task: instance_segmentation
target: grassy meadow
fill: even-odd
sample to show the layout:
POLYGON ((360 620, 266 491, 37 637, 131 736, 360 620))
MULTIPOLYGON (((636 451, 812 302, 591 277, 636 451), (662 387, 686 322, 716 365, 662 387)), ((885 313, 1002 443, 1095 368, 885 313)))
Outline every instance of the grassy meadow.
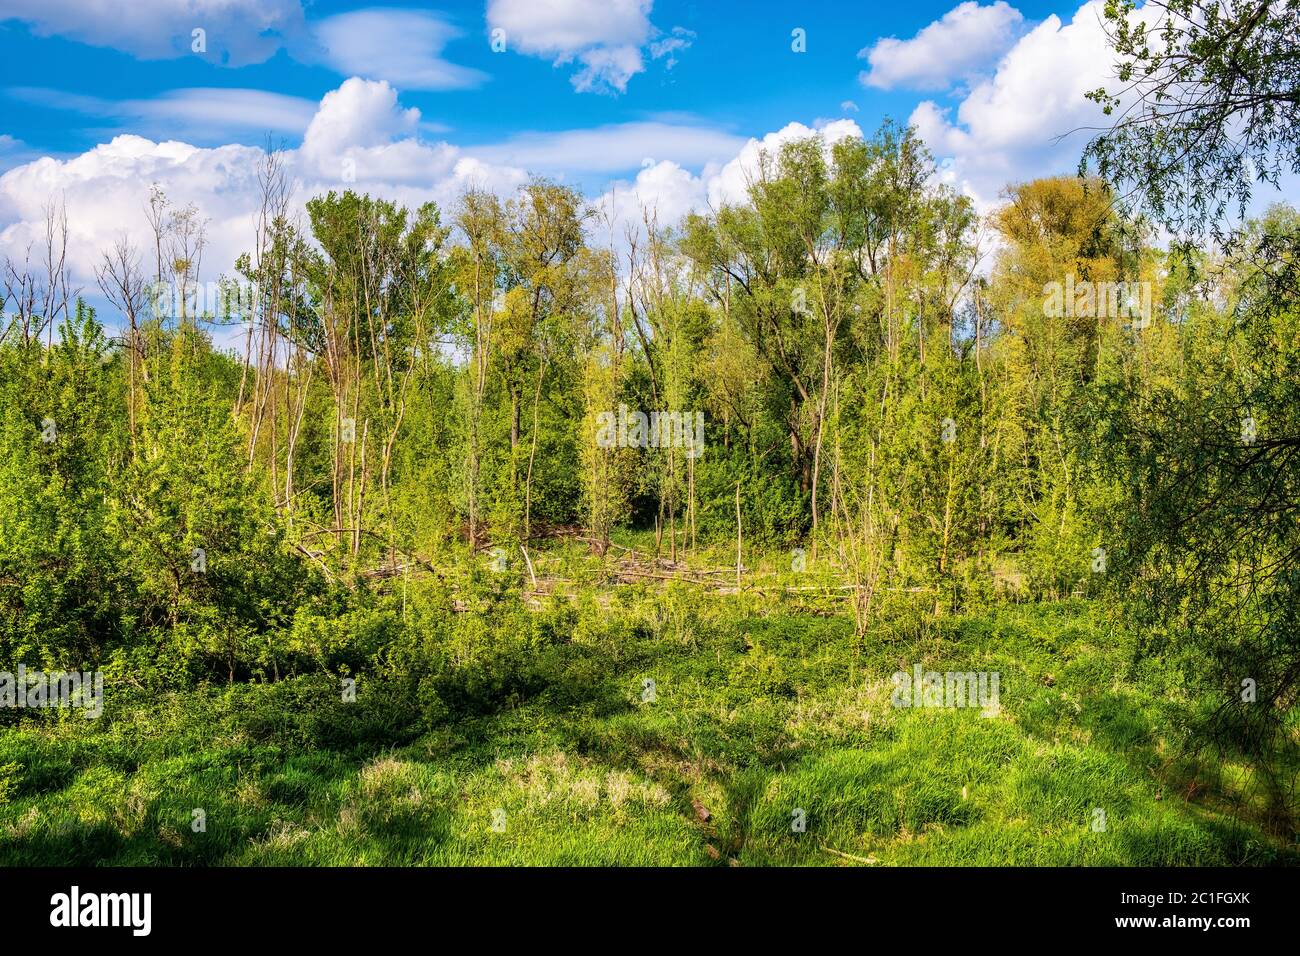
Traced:
MULTIPOLYGON (((1166 730, 1194 718, 1200 702, 1184 695, 1175 669, 1143 666, 1122 621, 1088 600, 1003 604, 982 612, 936 617, 903 604, 863 636, 816 574, 773 571, 784 556, 772 554, 741 592, 677 582, 569 586, 553 582, 609 574, 610 563, 562 547, 535 560, 556 593, 541 597, 518 577, 483 584, 436 637, 447 662, 434 678, 412 685, 405 669, 360 676, 353 701, 344 700, 339 677, 320 673, 154 694, 108 676, 105 715, 92 723, 76 711, 46 712, 0 728, 0 865, 550 865, 751 866, 778 865, 1258 865, 1296 862, 1296 845, 1247 760, 1224 751, 1194 755, 1166 730), (918 664, 929 670, 980 670, 1000 673, 999 713, 987 717, 977 708, 893 707, 890 675, 918 664)), ((413 578, 375 595, 373 613, 419 622, 447 601, 431 581, 413 578)))

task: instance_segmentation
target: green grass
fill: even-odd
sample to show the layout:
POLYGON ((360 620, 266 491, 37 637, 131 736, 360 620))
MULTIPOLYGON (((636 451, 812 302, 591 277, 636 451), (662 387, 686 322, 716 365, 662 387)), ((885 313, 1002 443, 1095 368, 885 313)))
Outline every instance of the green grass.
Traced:
POLYGON ((0 864, 327 865, 1235 865, 1297 862, 1294 834, 1265 833, 1257 775, 1229 753, 1196 761, 1180 756, 1170 729, 1193 703, 1134 660, 1129 641, 1094 607, 1082 601, 1008 608, 975 616, 890 625, 857 639, 847 617, 797 612, 747 597, 698 602, 689 591, 630 588, 583 608, 550 682, 500 709, 419 726, 399 718, 382 681, 361 679, 357 703, 343 703, 336 681, 323 675, 140 699, 109 693, 105 717, 91 724, 75 712, 31 715, 0 730, 0 864), (932 669, 1001 673, 1001 713, 989 718, 974 710, 893 708, 889 675, 918 663, 932 669), (205 833, 191 827, 195 807, 206 813, 205 833), (641 700, 646 677, 655 681, 655 701, 641 700), (803 810, 804 831, 792 829, 796 810, 803 810))

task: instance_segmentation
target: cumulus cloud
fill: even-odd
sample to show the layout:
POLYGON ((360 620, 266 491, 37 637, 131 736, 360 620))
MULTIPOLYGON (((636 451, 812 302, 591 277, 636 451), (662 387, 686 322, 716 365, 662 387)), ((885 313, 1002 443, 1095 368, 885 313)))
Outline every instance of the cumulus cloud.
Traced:
POLYGON ((412 135, 420 122, 420 111, 414 108, 404 109, 399 105, 397 91, 386 81, 371 81, 353 77, 324 96, 304 135, 302 153, 314 161, 322 163, 341 156, 351 149, 381 148, 392 144, 394 140, 412 135))
POLYGON ((0 179, 0 254, 21 261, 29 247, 39 248, 43 238, 43 216, 47 202, 62 202, 69 212, 69 271, 74 284, 94 289, 93 269, 101 252, 125 229, 143 249, 145 242, 144 210, 151 182, 164 183, 170 197, 180 205, 196 203, 210 219, 208 261, 221 261, 226 269, 247 246, 253 221, 259 148, 229 145, 207 150, 176 142, 157 143, 137 136, 123 135, 69 160, 43 158, 7 171, 0 179))
POLYGON ((750 139, 736 157, 722 167, 708 182, 709 203, 715 207, 724 203, 738 203, 746 200, 750 183, 759 175, 762 155, 776 156, 783 144, 817 135, 822 137, 828 157, 831 147, 840 140, 849 137, 862 138, 862 130, 854 120, 839 119, 810 127, 797 122, 789 123, 780 130, 770 133, 759 139, 750 139))
POLYGON ((911 39, 884 38, 859 53, 871 67, 859 75, 863 85, 882 89, 905 88, 925 90, 946 89, 958 80, 966 80, 993 62, 1012 45, 1022 30, 1023 18, 1020 12, 1002 0, 983 7, 973 0, 967 0, 925 27, 911 39))
POLYGON ((630 77, 644 71, 644 50, 654 58, 667 56, 669 68, 676 63, 676 54, 688 47, 695 34, 678 27, 662 35, 648 20, 654 0, 489 0, 487 11, 488 28, 503 31, 508 48, 530 55, 551 59, 557 67, 576 62, 581 67, 570 79, 578 92, 625 92, 630 77))
MULTIPOLYGON (((1052 14, 1026 34, 1003 57, 992 76, 974 85, 954 108, 926 99, 915 108, 909 120, 941 162, 940 177, 973 198, 982 211, 995 206, 1005 186, 1045 176, 1075 173, 1084 146, 1091 137, 1114 121, 1084 95, 1099 87, 1116 88, 1115 58, 1103 30, 1104 0, 1088 0, 1067 21, 1052 14)), ((1269 202, 1296 196, 1294 179, 1279 190, 1260 184, 1252 200, 1251 211, 1260 212, 1269 202)), ((1133 16, 1151 26, 1158 20, 1159 8, 1140 7, 1133 16)))
POLYGON ((625 228, 642 231, 643 208, 654 214, 661 226, 673 225, 688 212, 703 212, 728 204, 747 201, 749 184, 758 177, 763 155, 775 156, 784 143, 821 135, 828 155, 833 144, 847 137, 862 138, 862 130, 853 120, 841 119, 810 127, 796 121, 762 137, 748 139, 734 157, 724 163, 711 162, 704 165, 699 174, 692 173, 671 160, 647 161, 633 180, 615 180, 597 202, 598 207, 616 223, 616 237, 621 237, 625 228))
POLYGON ((0 0, 0 22, 16 20, 26 23, 37 36, 60 36, 90 45, 121 50, 143 59, 167 59, 194 54, 230 67, 263 62, 284 45, 297 45, 305 35, 303 11, 299 0, 131 0, 125 3, 79 0, 0 0), (193 49, 193 31, 202 30, 207 51, 196 53, 193 49))
POLYGON ((441 90, 476 87, 486 79, 486 73, 449 62, 440 56, 448 42, 462 33, 433 12, 390 9, 369 9, 337 14, 314 25, 314 32, 327 62, 339 72, 388 81, 404 89, 441 90))
POLYGON ((656 217, 660 226, 671 226, 688 213, 705 209, 708 203, 707 186, 708 175, 695 175, 675 162, 665 160, 656 162, 650 160, 632 181, 621 179, 611 182, 608 189, 595 203, 602 214, 597 221, 590 224, 594 242, 607 243, 611 238, 605 230, 607 221, 614 224, 614 240, 621 248, 627 227, 638 233, 643 232, 643 210, 656 217))
POLYGON ((944 159, 944 177, 973 197, 982 208, 990 207, 1006 183, 1073 171, 1089 133, 1074 131, 1106 124, 1100 107, 1086 99, 1085 92, 1113 82, 1113 56, 1101 26, 1104 0, 1091 0, 1078 9, 1068 24, 1053 14, 1020 39, 1001 60, 994 75, 975 85, 954 110, 927 100, 917 106, 909 119, 936 155, 944 159))
MULTIPOLYGON (((41 244, 44 208, 51 200, 66 205, 70 230, 68 259, 72 278, 85 288, 94 289, 93 269, 101 254, 124 229, 141 248, 147 245, 143 212, 152 183, 159 183, 176 206, 194 204, 209 221, 204 280, 230 270, 237 255, 251 247, 259 193, 257 173, 265 154, 261 148, 229 144, 207 148, 172 140, 156 141, 135 135, 123 135, 67 160, 47 157, 19 165, 0 175, 0 255, 22 260, 28 246, 41 244)), ((295 183, 298 203, 327 190, 353 188, 413 205, 432 200, 448 206, 471 184, 505 191, 526 180, 525 170, 485 163, 446 143, 426 143, 418 138, 419 111, 401 108, 395 91, 388 83, 352 78, 324 97, 307 126, 301 147, 283 152, 286 170, 295 183)))

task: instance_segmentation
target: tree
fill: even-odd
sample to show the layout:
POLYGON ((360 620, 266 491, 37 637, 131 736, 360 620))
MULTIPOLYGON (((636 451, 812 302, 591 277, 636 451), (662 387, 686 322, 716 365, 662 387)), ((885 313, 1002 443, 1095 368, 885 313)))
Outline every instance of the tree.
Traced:
POLYGON ((108 652, 119 638, 124 607, 131 605, 131 587, 123 570, 121 541, 111 530, 112 502, 120 487, 111 465, 123 452, 115 425, 122 411, 114 389, 116 370, 106 361, 111 351, 93 311, 78 302, 71 317, 59 323, 59 337, 51 348, 33 338, 0 348, 0 658, 14 662, 28 661, 55 668, 78 668, 108 652))
POLYGON ((312 199, 306 204, 311 230, 319 250, 302 247, 300 268, 310 288, 319 342, 334 402, 332 493, 335 533, 341 543, 346 533, 353 556, 360 552, 368 494, 376 470, 384 507, 391 512, 390 479, 394 447, 403 424, 416 354, 434 346, 436 335, 449 327, 454 309, 450 264, 442 252, 449 230, 442 226, 438 208, 430 202, 413 211, 390 202, 346 191, 312 199))
POLYGON ((1088 144, 1080 163, 1081 173, 1094 166, 1100 175, 1120 188, 1125 200, 1146 212, 1178 238, 1196 240, 1207 228, 1220 241, 1227 240, 1227 217, 1232 205, 1243 216, 1257 180, 1277 185, 1283 171, 1300 171, 1300 0, 1150 0, 1138 9, 1134 0, 1108 0, 1104 11, 1110 43, 1118 56, 1116 85, 1111 92, 1103 87, 1089 94, 1116 122, 1088 144))
POLYGON ((1123 377, 1103 394, 1098 461, 1116 490, 1108 517, 1118 525, 1123 546, 1114 577, 1173 651, 1192 655, 1195 682, 1212 686, 1220 704, 1209 717, 1211 727, 1258 762, 1281 805, 1281 782, 1267 760, 1300 686, 1300 646, 1296 642, 1297 575, 1297 451, 1300 447, 1295 357, 1300 236, 1294 211, 1278 209, 1243 229, 1234 228, 1229 213, 1243 215, 1257 180, 1277 184, 1283 171, 1300 172, 1300 2, 1154 0, 1138 12, 1130 1, 1111 0, 1105 9, 1122 89, 1091 94, 1119 119, 1090 143, 1081 160, 1126 189, 1124 199, 1169 229, 1179 244, 1178 269, 1200 280, 1180 283, 1180 358, 1162 379, 1123 377), (1208 229, 1223 255, 1208 257, 1192 247, 1208 229))

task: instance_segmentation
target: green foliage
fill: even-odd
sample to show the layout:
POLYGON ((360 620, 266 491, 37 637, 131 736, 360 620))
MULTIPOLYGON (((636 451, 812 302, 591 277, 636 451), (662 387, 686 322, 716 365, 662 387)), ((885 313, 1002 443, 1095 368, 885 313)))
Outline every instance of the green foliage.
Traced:
POLYGON ((1156 644, 1193 655, 1190 679, 1219 702, 1206 716, 1208 722, 1262 755, 1288 734, 1288 719, 1300 691, 1295 668, 1300 589, 1294 558, 1300 550, 1300 473, 1295 452, 1300 445, 1300 309, 1294 253, 1276 257, 1263 246, 1300 236, 1294 212, 1277 208, 1249 235, 1216 277, 1230 307, 1220 310, 1198 302, 1184 320, 1178 359, 1158 381, 1129 378, 1105 393, 1098 415, 1107 424, 1096 447, 1100 470, 1118 488, 1106 513, 1115 530, 1118 581, 1136 596, 1135 613, 1152 624, 1156 644))
POLYGON ((1300 171, 1300 80, 1293 43, 1300 30, 1300 2, 1257 3, 1252 0, 1228 0, 1218 3, 1178 0, 1139 8, 1134 0, 1107 0, 1104 10, 1107 31, 1118 62, 1114 89, 1101 88, 1087 94, 1115 118, 1114 126, 1090 141, 1080 166, 1095 165, 1102 175, 1123 186, 1123 195, 1182 240, 1195 240, 1208 231, 1221 239, 1231 234, 1232 213, 1243 217, 1256 182, 1278 185, 1280 175, 1300 171))
POLYGON ((1264 797, 1233 750, 1174 765, 1166 759, 1168 712, 1197 702, 1169 672, 1132 673, 1109 625, 1082 601, 945 620, 941 632, 923 639, 895 630, 889 639, 863 647, 848 619, 819 620, 768 605, 752 616, 736 598, 722 606, 673 592, 667 599, 628 600, 615 612, 590 600, 528 614, 509 604, 447 620, 437 591, 407 597, 408 620, 382 673, 361 677, 349 702, 334 678, 316 675, 152 695, 120 694, 101 720, 40 718, 0 732, 0 863, 218 865, 260 864, 801 865, 1231 865, 1294 862, 1294 851, 1250 820, 1264 797), (890 706, 889 674, 915 661, 940 670, 963 663, 1002 672, 1001 714, 994 719, 969 710, 901 710, 890 706), (430 675, 430 693, 413 693, 408 682, 417 672, 430 675), (190 827, 195 806, 207 811, 206 832, 190 827), (653 700, 641 690, 647 676, 656 682, 653 700))
POLYGON ((112 531, 112 501, 118 490, 112 468, 122 455, 122 437, 115 420, 120 407, 107 344, 92 311, 79 306, 75 317, 61 325, 59 343, 45 354, 37 342, 0 350, 0 661, 29 661, 32 666, 75 667, 107 648, 122 604, 131 592, 122 568, 123 542, 112 531))

